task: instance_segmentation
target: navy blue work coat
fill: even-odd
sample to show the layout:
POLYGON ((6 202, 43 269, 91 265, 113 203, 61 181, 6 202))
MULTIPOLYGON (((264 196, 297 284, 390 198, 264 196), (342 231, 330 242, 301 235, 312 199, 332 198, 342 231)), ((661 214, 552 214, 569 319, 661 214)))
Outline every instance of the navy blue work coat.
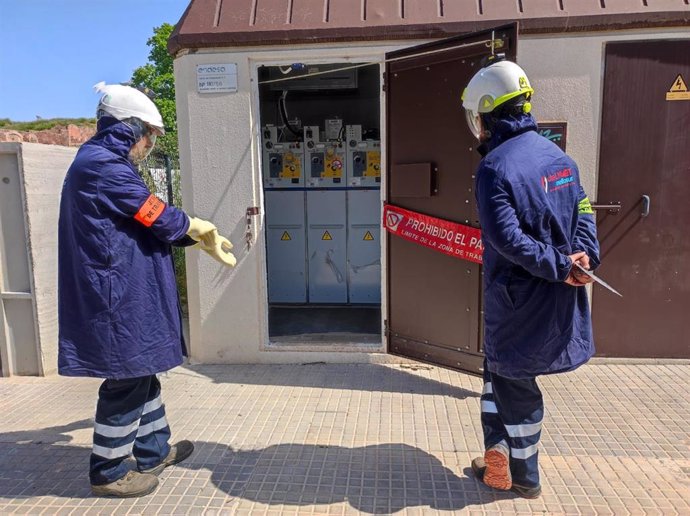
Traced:
POLYGON ((135 137, 130 127, 112 118, 101 118, 96 135, 81 147, 67 173, 62 192, 59 221, 59 271, 58 275, 59 321, 59 373, 68 376, 90 376, 113 379, 135 378, 162 372, 181 364, 184 350, 181 326, 181 315, 173 265, 171 244, 189 245, 187 234, 189 220, 185 213, 164 203, 152 195, 128 158, 135 137))
POLYGON ((554 144, 537 133, 537 124, 529 114, 499 122, 485 148, 486 153, 480 164, 476 177, 476 192, 483 238, 485 353, 489 370, 501 376, 518 379, 571 370, 586 362, 594 354, 594 348, 587 294, 583 287, 574 287, 564 283, 571 268, 570 254, 584 250, 590 258, 592 270, 599 264, 599 249, 593 212, 580 181, 579 172, 575 162, 554 144))

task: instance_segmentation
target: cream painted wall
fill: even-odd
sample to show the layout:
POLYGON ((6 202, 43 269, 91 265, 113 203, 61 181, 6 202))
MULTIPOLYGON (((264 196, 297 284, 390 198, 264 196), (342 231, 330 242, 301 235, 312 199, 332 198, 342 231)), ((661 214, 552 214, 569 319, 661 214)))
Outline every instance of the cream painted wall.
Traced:
POLYGON ((538 120, 568 121, 567 152, 578 164, 585 189, 592 200, 596 199, 596 188, 598 176, 598 145, 600 133, 605 51, 605 42, 678 38, 689 39, 688 30, 677 29, 661 31, 625 31, 609 34, 588 34, 556 37, 542 36, 521 38, 518 44, 518 62, 526 71, 535 90, 533 113, 538 120))
MULTIPOLYGON (((268 344, 264 237, 261 216, 255 218, 253 226, 255 245, 248 249, 244 242, 246 207, 262 206, 261 173, 259 167, 258 88, 254 79, 256 66, 302 62, 348 62, 381 61, 386 51, 421 43, 409 42, 376 45, 267 47, 182 53, 175 60, 175 71, 184 209, 190 214, 211 220, 234 242, 238 265, 234 270, 226 270, 207 257, 192 249, 186 253, 190 317, 190 348, 192 361, 207 363, 371 362, 398 361, 396 358, 346 347, 329 351, 278 350, 268 344), (237 63, 239 76, 238 93, 198 94, 196 87, 196 64, 237 63)), ((538 120, 566 120, 568 124, 568 151, 578 163, 590 198, 595 199, 604 47, 606 41, 687 37, 687 32, 669 30, 656 32, 640 31, 621 32, 614 35, 590 34, 554 37, 522 37, 518 46, 518 62, 525 67, 536 90, 534 113, 538 120)), ((382 114, 385 108, 385 94, 382 94, 382 114)), ((385 129, 382 125, 382 138, 385 146, 385 129)))

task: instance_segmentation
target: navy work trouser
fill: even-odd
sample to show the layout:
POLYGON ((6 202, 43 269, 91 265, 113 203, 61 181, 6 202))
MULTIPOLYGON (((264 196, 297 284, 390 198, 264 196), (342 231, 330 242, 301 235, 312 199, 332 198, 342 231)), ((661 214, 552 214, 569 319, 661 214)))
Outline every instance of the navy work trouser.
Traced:
POLYGON ((131 454, 135 458, 139 469, 148 469, 159 465, 169 452, 170 431, 165 415, 165 409, 160 396, 161 386, 158 378, 154 375, 144 377, 120 380, 106 379, 100 387, 95 419, 92 455, 90 459, 90 480, 93 485, 107 484, 124 477, 130 468, 126 460, 131 454))
POLYGON ((510 468, 514 483, 528 487, 536 487, 539 483, 538 458, 538 445, 540 438, 544 408, 542 395, 535 378, 514 380, 490 373, 485 360, 484 365, 484 386, 481 398, 481 420, 484 436, 485 449, 501 443, 510 449, 510 468))

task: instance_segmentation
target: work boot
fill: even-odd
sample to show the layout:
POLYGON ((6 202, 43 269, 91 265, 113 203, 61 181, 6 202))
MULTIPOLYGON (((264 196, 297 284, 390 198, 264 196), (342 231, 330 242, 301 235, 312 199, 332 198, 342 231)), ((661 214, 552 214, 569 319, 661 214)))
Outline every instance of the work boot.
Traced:
POLYGON ((139 470, 143 473, 155 475, 159 475, 166 467, 180 463, 191 455, 194 449, 193 443, 187 440, 183 440, 171 446, 168 454, 164 460, 158 465, 152 468, 139 470))
POLYGON ((127 498, 144 496, 153 492, 159 484, 158 479, 155 475, 141 473, 130 469, 125 476, 111 483, 100 485, 91 485, 92 493, 97 496, 108 497, 127 498))
POLYGON ((540 485, 533 487, 522 486, 513 482, 510 491, 523 498, 528 499, 534 499, 538 498, 541 494, 542 490, 540 485))
MULTIPOLYGON (((510 490, 518 496, 527 499, 534 499, 540 497, 542 489, 540 485, 533 487, 526 487, 512 482, 510 490)), ((477 457, 472 462, 472 469, 476 477, 483 482, 486 469, 486 465, 483 457, 477 457)))
POLYGON ((512 479, 510 469, 510 450, 504 445, 499 443, 486 450, 484 456, 484 462, 486 466, 483 480, 486 485, 493 488, 501 490, 510 490, 512 483, 512 479))

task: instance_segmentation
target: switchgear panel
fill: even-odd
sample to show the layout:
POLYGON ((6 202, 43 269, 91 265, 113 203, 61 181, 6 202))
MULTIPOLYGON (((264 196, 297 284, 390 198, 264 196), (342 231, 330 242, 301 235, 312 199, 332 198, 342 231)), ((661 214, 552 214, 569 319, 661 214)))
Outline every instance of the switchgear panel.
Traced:
POLYGON ((347 185, 350 187, 379 187, 381 180, 381 150, 380 141, 374 140, 362 140, 362 133, 361 126, 347 126, 346 130, 347 152, 347 185))
POLYGON ((305 213, 305 192, 300 190, 270 190, 265 192, 266 214, 268 287, 268 295, 269 303, 307 303, 307 283, 305 213))
POLYGON ((306 193, 307 205, 308 272, 309 298, 310 303, 343 303, 347 302, 346 237, 346 192, 333 190, 308 190, 306 193))
POLYGON ((303 127, 302 141, 278 141, 285 138, 274 125, 262 128, 263 146, 263 171, 265 192, 268 283, 269 303, 350 304, 381 304, 380 192, 381 170, 381 152, 380 141, 363 137, 362 125, 348 125, 343 132, 341 119, 324 121, 325 132, 317 125, 303 127))
POLYGON ((381 251, 380 238, 381 226, 380 222, 381 212, 380 189, 350 189, 347 193, 348 233, 347 253, 348 257, 348 299, 349 303, 366 304, 377 304, 381 302, 381 251))
POLYGON ((268 188, 304 188, 304 150, 301 142, 277 142, 277 128, 270 126, 266 126, 263 131, 263 172, 264 186, 268 188))
POLYGON ((319 126, 310 126, 304 128, 305 172, 306 187, 315 188, 346 188, 345 178, 346 156, 346 150, 342 141, 320 141, 319 126))

